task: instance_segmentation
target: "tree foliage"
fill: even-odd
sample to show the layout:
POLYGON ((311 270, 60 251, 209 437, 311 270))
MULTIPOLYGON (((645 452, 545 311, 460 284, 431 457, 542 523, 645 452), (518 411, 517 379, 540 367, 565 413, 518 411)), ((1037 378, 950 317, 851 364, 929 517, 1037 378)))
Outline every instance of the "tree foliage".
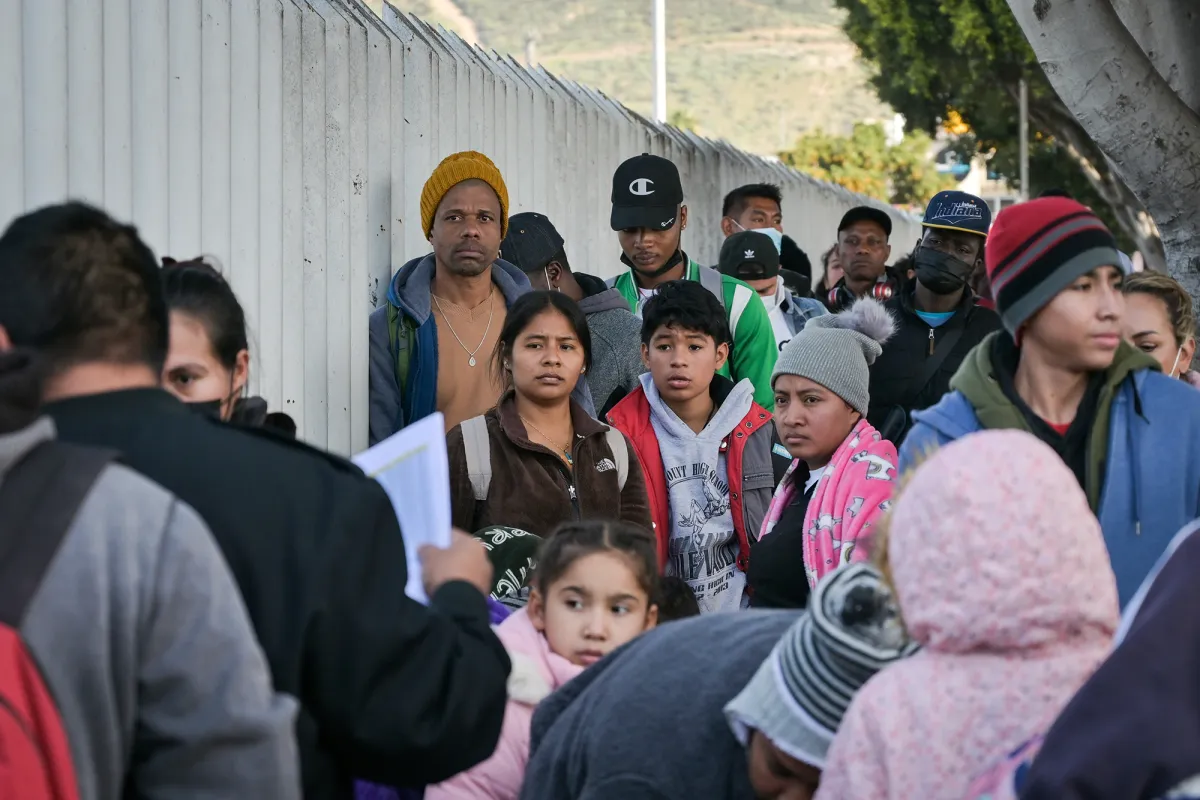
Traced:
POLYGON ((1077 200, 1095 208, 1114 228, 1136 237, 1143 250, 1154 250, 1155 244, 1138 232, 1137 217, 1142 205, 1109 167, 1107 161, 1051 87, 1005 0, 834 0, 847 14, 843 29, 877 71, 872 81, 881 98, 904 115, 910 125, 932 132, 951 116, 968 126, 974 138, 969 140, 979 152, 996 153, 990 167, 1018 186, 1019 86, 1023 78, 1028 82, 1031 146, 1030 195, 1051 187, 1070 187, 1077 200))
POLYGON ((953 178, 938 173, 930 156, 932 138, 921 130, 910 134, 898 145, 889 145, 883 125, 859 123, 854 126, 849 136, 832 135, 819 130, 805 135, 799 139, 793 149, 779 154, 785 163, 820 179, 836 183, 850 190, 898 205, 922 208, 934 194, 955 184, 953 178))
POLYGON ((697 130, 698 123, 695 117, 686 109, 677 109, 670 112, 668 119, 668 124, 681 130, 693 131, 697 130))

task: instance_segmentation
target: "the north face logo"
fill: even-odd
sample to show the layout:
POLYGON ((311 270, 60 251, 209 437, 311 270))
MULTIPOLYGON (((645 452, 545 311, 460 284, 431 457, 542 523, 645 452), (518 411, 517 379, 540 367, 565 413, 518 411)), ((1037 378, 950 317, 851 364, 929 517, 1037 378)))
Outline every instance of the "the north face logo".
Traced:
POLYGON ((597 471, 602 473, 608 471, 615 470, 616 466, 612 460, 608 458, 604 458, 596 464, 597 471))

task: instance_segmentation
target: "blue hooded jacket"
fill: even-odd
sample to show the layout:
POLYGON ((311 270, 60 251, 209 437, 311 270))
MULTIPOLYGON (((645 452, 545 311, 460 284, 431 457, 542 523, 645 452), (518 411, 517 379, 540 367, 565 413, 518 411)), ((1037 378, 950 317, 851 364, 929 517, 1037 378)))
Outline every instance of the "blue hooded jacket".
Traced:
MULTIPOLYGON (((1096 453, 1096 441, 1089 444, 1088 463, 1097 465, 1104 479, 1088 497, 1100 522, 1116 578, 1121 606, 1125 607, 1180 528, 1200 516, 1200 392, 1185 383, 1145 367, 1145 356, 1123 344, 1108 372, 1112 388, 1105 449, 1096 453)), ((902 474, 930 450, 987 427, 980 420, 979 408, 989 419, 1005 413, 1004 403, 1015 409, 1000 390, 989 355, 994 334, 973 350, 951 382, 951 390, 937 405, 914 414, 915 423, 899 450, 899 467, 902 474)), ((1019 411, 1010 418, 1021 418, 1019 411)))
MULTIPOLYGON (((431 285, 435 269, 434 255, 430 254, 409 261, 394 276, 387 294, 387 303, 371 312, 369 323, 369 441, 372 445, 436 411, 438 368, 437 330, 431 307, 431 285), (405 336, 393 340, 389 323, 389 311, 416 328, 411 353, 407 354, 408 372, 403 393, 397 376, 398 350, 410 346, 405 336)), ((498 259, 493 263, 491 274, 493 282, 501 291, 509 308, 522 295, 532 290, 528 279, 522 271, 508 262, 498 259)), ((586 381, 579 381, 572 396, 591 416, 596 415, 586 381)))

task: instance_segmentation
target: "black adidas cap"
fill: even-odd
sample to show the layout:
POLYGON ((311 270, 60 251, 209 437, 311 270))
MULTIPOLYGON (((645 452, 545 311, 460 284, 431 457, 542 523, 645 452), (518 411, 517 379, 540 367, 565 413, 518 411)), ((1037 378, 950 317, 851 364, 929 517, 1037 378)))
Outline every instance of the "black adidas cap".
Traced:
POLYGON ((757 280, 776 277, 780 271, 780 257, 773 241, 767 235, 754 231, 741 231, 728 237, 721 248, 718 269, 721 273, 743 280, 757 280))
POLYGON ((621 163, 614 174, 611 200, 612 204, 611 225, 613 230, 644 228, 666 230, 676 223, 683 200, 683 191, 678 170, 671 160, 645 153, 621 163))

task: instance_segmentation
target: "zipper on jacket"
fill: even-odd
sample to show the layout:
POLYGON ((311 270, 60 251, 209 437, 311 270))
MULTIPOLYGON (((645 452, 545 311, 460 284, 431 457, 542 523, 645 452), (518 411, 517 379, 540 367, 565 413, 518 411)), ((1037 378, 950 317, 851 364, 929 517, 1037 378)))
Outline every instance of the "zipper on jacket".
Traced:
POLYGON ((573 483, 568 485, 568 491, 576 521, 581 520, 581 510, 575 485, 573 483))
POLYGON ((933 328, 931 327, 928 334, 929 350, 928 355, 933 355, 935 350, 935 333, 933 328))
MULTIPOLYGON (((568 493, 576 521, 582 520, 582 515, 578 495, 574 479, 574 474, 573 469, 568 470, 564 468, 568 484, 568 493)), ((579 464, 579 447, 584 438, 576 433, 575 440, 573 443, 571 456, 574 464, 579 464)))

